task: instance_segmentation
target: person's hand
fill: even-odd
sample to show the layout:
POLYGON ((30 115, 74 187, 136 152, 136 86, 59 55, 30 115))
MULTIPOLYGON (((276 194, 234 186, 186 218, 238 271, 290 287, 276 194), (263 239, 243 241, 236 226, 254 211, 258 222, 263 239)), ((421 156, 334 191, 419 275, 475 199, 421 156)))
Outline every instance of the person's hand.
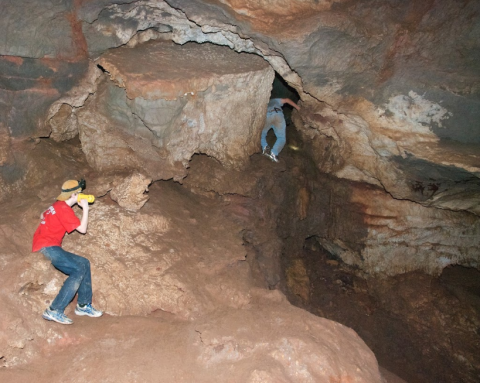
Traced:
POLYGON ((89 208, 89 204, 87 199, 82 198, 78 203, 84 210, 84 211, 88 211, 89 208))

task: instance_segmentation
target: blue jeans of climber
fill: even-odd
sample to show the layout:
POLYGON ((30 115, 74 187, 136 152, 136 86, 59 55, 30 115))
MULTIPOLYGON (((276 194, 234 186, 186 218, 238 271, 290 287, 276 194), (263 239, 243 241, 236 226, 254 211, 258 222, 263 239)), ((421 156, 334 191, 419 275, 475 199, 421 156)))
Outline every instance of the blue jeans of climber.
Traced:
POLYGON ((66 251, 59 246, 43 247, 40 251, 44 256, 50 260, 53 266, 65 274, 70 276, 65 281, 58 294, 50 306, 51 309, 63 312, 68 304, 70 303, 78 290, 78 304, 88 304, 92 302, 92 288, 90 262, 88 259, 66 251))
POLYGON ((286 124, 284 116, 282 111, 274 111, 267 113, 265 125, 261 135, 261 142, 262 148, 266 147, 267 143, 266 138, 269 130, 273 128, 276 138, 275 143, 270 153, 276 156, 280 153, 284 146, 286 142, 286 124))

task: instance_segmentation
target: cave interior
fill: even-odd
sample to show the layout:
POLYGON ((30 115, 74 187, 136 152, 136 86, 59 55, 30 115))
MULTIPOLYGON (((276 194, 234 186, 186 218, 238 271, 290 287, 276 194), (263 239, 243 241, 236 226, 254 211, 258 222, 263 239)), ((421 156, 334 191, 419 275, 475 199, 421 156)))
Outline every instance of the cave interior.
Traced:
MULTIPOLYGON (((474 1, 425 2, 381 0, 356 1, 272 2, 158 0, 48 1, 43 5, 25 0, 6 5, 0 23, 4 31, 0 46, 0 199, 1 206, 0 271, 2 278, 0 326, 0 381, 47 381, 260 382, 474 383, 480 381, 480 171, 480 4, 474 1), (31 252, 31 238, 39 222, 39 214, 52 204, 64 180, 86 178, 86 193, 94 195, 87 234, 71 233, 64 237, 64 248, 91 261, 95 302, 106 314, 97 320, 74 317, 71 304, 66 312, 76 323, 67 327, 43 320, 41 314, 66 279, 42 254, 31 252), (262 154, 260 139, 270 98, 288 98, 300 106, 299 111, 285 103, 286 144, 275 163, 262 154)), ((272 128, 266 138, 271 148, 277 139, 272 128)))

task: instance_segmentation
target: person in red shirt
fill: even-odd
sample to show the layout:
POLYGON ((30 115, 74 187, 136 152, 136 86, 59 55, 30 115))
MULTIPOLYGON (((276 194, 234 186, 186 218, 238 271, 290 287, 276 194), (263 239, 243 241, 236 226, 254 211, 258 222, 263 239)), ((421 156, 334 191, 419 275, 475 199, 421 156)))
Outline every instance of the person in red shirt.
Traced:
POLYGON ((92 306, 92 293, 90 263, 88 259, 66 251, 61 247, 63 239, 66 233, 70 233, 76 230, 84 235, 87 231, 89 207, 87 199, 81 199, 78 203, 83 210, 81 221, 75 214, 72 208, 77 202, 78 195, 85 186, 85 181, 68 180, 62 186, 62 191, 56 202, 41 215, 41 221, 33 237, 32 251, 41 253, 50 260, 53 266, 68 276, 55 299, 42 315, 44 319, 64 324, 70 324, 74 322, 64 314, 64 310, 78 292, 77 305, 75 309, 75 315, 86 315, 92 317, 100 317, 103 313, 92 306))

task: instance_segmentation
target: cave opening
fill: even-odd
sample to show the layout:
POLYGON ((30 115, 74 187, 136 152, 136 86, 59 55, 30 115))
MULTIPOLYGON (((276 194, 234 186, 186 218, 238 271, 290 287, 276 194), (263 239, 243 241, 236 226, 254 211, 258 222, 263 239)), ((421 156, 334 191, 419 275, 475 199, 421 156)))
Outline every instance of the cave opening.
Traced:
POLYGON ((475 383, 475 369, 469 356, 478 348, 478 340, 472 339, 471 332, 479 333, 478 318, 480 311, 480 273, 477 269, 455 265, 447 266, 438 277, 418 271, 401 274, 390 277, 377 277, 366 274, 344 262, 321 245, 321 241, 316 235, 305 238, 303 249, 294 259, 290 259, 285 270, 288 297, 291 303, 314 314, 343 324, 355 330, 375 354, 381 366, 409 383, 422 383, 427 382, 444 383, 458 381, 475 383))
MULTIPOLYGON (((284 150, 287 149, 299 150, 301 146, 301 138, 292 120, 293 107, 288 104, 284 104, 283 111, 287 128, 286 131, 286 144, 284 150)), ((296 103, 301 99, 297 91, 287 83, 279 73, 275 72, 275 76, 272 85, 270 99, 279 98, 287 98, 296 103)), ((267 141, 270 147, 272 147, 275 141, 275 135, 272 129, 267 133, 267 141)))
MULTIPOLYGON (((292 87, 276 72, 275 73, 274 80, 272 84, 272 88, 270 98, 288 98, 297 103, 300 99, 298 92, 292 87)), ((293 109, 290 105, 286 104, 284 107, 284 113, 287 126, 292 126, 291 114, 293 109)))

